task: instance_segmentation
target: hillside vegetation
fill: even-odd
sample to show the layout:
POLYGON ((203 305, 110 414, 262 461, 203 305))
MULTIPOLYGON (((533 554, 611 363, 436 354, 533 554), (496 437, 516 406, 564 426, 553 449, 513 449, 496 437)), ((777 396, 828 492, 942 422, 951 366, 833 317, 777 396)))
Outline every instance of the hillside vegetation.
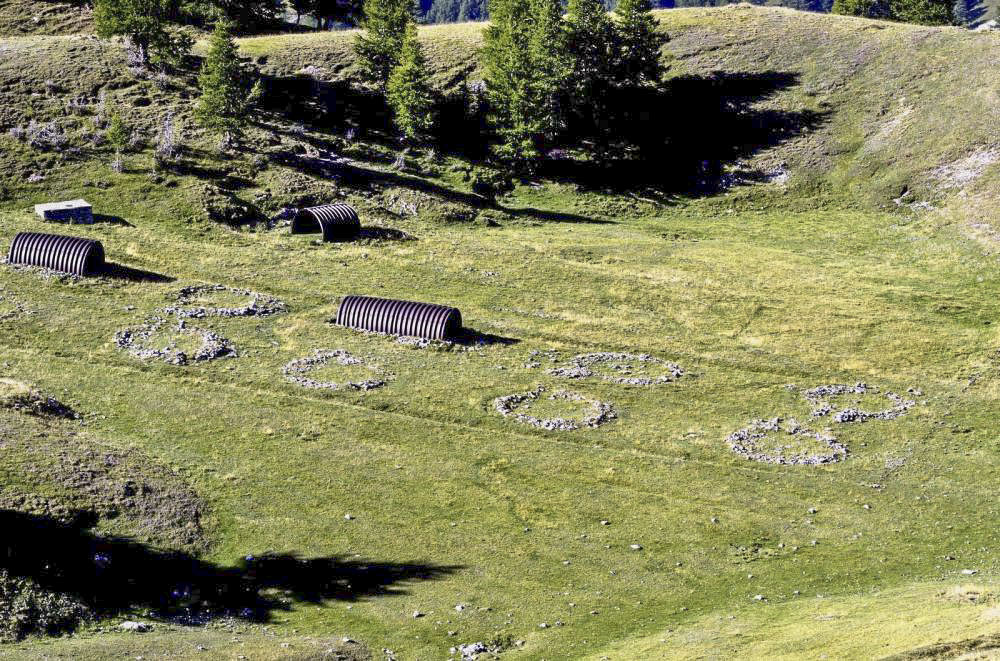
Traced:
MULTIPOLYGON (((78 279, 0 264, 0 522, 6 530, 43 530, 52 542, 36 552, 0 537, 27 567, 75 567, 98 562, 79 549, 99 549, 102 580, 70 583, 47 569, 0 576, 0 590, 51 616, 53 638, 0 611, 0 658, 459 658, 458 645, 482 642, 485 658, 949 658, 1000 651, 997 511, 1000 277, 995 254, 1000 225, 991 203, 999 189, 997 37, 950 28, 923 28, 768 8, 734 7, 661 11, 672 95, 662 112, 678 161, 659 186, 611 186, 546 172, 492 204, 471 190, 471 157, 463 144, 401 154, 380 107, 359 88, 348 32, 241 39, 241 50, 259 66, 269 93, 239 152, 226 155, 193 122, 194 68, 168 78, 139 79, 127 70, 120 45, 84 35, 0 37, 0 252, 18 230, 47 231, 99 238, 115 268, 102 277, 78 279), (352 292, 459 306, 472 340, 429 347, 331 325, 341 297, 352 292), (730 447, 777 416, 835 436, 847 454, 831 464, 793 465, 747 460, 730 447), (367 231, 359 241, 331 244, 289 233, 284 210, 337 199, 356 205, 367 231), (611 406, 615 417, 571 431, 541 429, 500 413, 508 395, 537 391, 528 412, 540 418, 583 418, 594 401, 611 406), (322 365, 311 377, 341 383, 380 376, 383 387, 308 389, 288 378, 296 361, 323 349, 347 351, 362 363, 322 365), (98 223, 73 227, 39 222, 30 205, 78 196, 93 202, 98 223), (94 119, 117 108, 137 136, 120 173, 94 119), (155 168, 151 151, 169 114, 184 137, 179 159, 155 168), (264 293, 268 314, 170 317, 165 308, 239 308, 254 298, 264 293), (235 356, 196 362, 206 330, 227 341, 235 356), (147 634, 120 630, 124 618, 152 624, 147 634), (589 377, 572 359, 598 352, 589 377), (588 400, 546 398, 565 388, 588 400)), ((477 80, 481 24, 422 28, 435 86, 453 100, 477 80)), ((756 441, 770 454, 829 453, 826 435, 770 435, 756 441)))

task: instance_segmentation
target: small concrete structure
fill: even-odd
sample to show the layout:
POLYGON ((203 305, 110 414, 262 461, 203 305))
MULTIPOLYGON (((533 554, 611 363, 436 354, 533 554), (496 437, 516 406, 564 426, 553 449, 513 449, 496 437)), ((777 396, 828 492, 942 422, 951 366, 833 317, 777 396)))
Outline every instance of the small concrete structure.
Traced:
POLYGON ((86 201, 82 199, 68 201, 35 205, 34 209, 36 214, 44 220, 53 221, 67 221, 71 223, 90 224, 94 222, 92 210, 92 206, 86 201))

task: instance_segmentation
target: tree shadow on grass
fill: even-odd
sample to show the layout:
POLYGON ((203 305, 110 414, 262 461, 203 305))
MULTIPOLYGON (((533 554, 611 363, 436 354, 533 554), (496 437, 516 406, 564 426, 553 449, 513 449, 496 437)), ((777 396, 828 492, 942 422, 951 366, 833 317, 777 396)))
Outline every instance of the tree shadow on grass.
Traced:
POLYGON ((629 157, 602 163, 569 159, 543 161, 542 176, 598 190, 621 192, 650 187, 663 192, 690 194, 711 194, 736 181, 766 180, 766 174, 750 172, 729 175, 727 169, 758 153, 778 146, 828 122, 829 111, 777 109, 760 105, 776 94, 799 84, 800 75, 794 72, 767 71, 758 73, 722 72, 673 78, 660 89, 648 89, 618 95, 614 100, 615 138, 623 145, 633 146, 629 157))
POLYGON ((93 214, 93 219, 95 223, 106 224, 128 227, 135 227, 133 225, 123 218, 119 216, 104 214, 97 214, 93 214))
POLYGON ((205 623, 216 617, 231 616, 258 622, 269 622, 274 612, 291 610, 295 602, 318 604, 333 600, 348 601, 383 595, 406 594, 406 585, 418 581, 443 579, 462 568, 458 566, 439 566, 420 563, 384 563, 335 556, 305 559, 293 554, 268 554, 244 557, 233 567, 221 567, 185 553, 160 550, 124 538, 103 536, 91 531, 97 518, 85 514, 68 523, 45 517, 0 508, 0 530, 5 531, 0 546, 0 568, 12 576, 29 579, 44 589, 76 597, 101 616, 149 608, 155 617, 205 623))

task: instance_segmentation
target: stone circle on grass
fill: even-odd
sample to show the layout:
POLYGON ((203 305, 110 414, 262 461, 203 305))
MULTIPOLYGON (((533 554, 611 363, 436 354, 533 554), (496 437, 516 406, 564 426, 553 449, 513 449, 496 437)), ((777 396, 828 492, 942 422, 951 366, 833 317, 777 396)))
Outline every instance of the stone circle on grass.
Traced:
POLYGON ((622 385, 647 386, 673 382, 684 374, 684 370, 676 364, 662 360, 646 354, 635 354, 608 352, 597 352, 578 355, 569 360, 566 365, 547 370, 550 375, 566 378, 577 379, 597 376, 603 380, 622 385), (662 373, 656 376, 634 375, 635 368, 641 365, 662 367, 662 373), (592 368, 603 364, 616 373, 615 375, 608 375, 597 372, 592 368))
POLYGON ((285 365, 282 370, 286 378, 291 382, 306 388, 338 390, 338 389, 371 390, 386 385, 390 375, 379 367, 367 361, 357 357, 342 349, 315 350, 313 355, 294 360, 285 365), (344 366, 361 366, 373 372, 373 378, 360 381, 348 381, 340 382, 318 381, 306 376, 314 370, 332 362, 344 366))
POLYGON ((839 410, 835 410, 829 400, 837 396, 852 394, 862 395, 867 394, 878 394, 879 390, 862 382, 852 386, 841 384, 822 385, 805 391, 803 395, 810 404, 815 407, 811 414, 812 418, 819 418, 833 413, 833 421, 839 423, 865 422, 869 420, 893 420, 905 414, 917 403, 913 400, 908 400, 893 392, 886 392, 885 397, 891 402, 892 406, 880 411, 866 411, 853 407, 839 410))
POLYGON ((164 308, 163 312, 185 318, 201 318, 210 316, 231 318, 236 317, 265 316, 285 311, 287 307, 285 303, 274 297, 249 290, 236 288, 215 284, 208 285, 196 285, 185 287, 178 291, 176 295, 176 305, 164 308), (236 307, 217 307, 197 305, 192 302, 200 295, 215 292, 226 292, 240 296, 248 297, 249 301, 247 305, 236 307))
POLYGON ((141 359, 159 359, 174 365, 187 365, 191 362, 205 362, 220 358, 236 356, 236 352, 230 341, 212 331, 188 326, 183 318, 172 320, 159 317, 154 317, 140 326, 119 331, 113 336, 116 346, 141 359), (150 338, 167 326, 168 322, 172 324, 167 330, 172 333, 189 335, 201 339, 201 345, 193 354, 180 350, 174 340, 161 347, 150 346, 150 338))
POLYGON ((801 427, 795 419, 783 420, 778 417, 768 420, 755 420, 747 427, 731 434, 727 439, 733 452, 747 459, 766 463, 788 465, 819 465, 833 463, 844 459, 848 453, 847 447, 832 436, 801 427), (786 450, 793 449, 790 444, 785 445, 779 444, 764 451, 764 439, 771 438, 778 433, 788 435, 790 443, 800 439, 809 438, 829 448, 821 453, 811 453, 799 452, 785 454, 786 450))
POLYGON ((586 427, 595 428, 617 417, 617 413, 611 404, 592 399, 578 393, 564 390, 556 390, 547 399, 575 402, 585 402, 590 404, 590 412, 581 419, 561 418, 539 418, 518 411, 525 403, 538 400, 546 390, 545 386, 540 386, 533 390, 521 393, 517 393, 496 398, 493 403, 494 409, 504 417, 511 417, 520 422, 546 430, 563 431, 570 431, 586 427))

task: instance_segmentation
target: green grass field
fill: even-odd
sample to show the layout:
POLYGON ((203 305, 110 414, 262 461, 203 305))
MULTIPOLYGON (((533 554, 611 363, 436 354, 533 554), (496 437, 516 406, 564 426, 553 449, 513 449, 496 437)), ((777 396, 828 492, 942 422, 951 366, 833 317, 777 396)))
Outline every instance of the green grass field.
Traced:
MULTIPOLYGON (((747 169, 786 163, 789 182, 748 185, 707 197, 676 196, 661 204, 550 181, 519 187, 494 213, 500 226, 444 219, 483 216, 447 155, 437 173, 392 176, 377 145, 365 153, 379 186, 340 189, 362 212, 362 223, 403 230, 417 240, 326 244, 279 229, 233 231, 198 215, 203 175, 167 172, 159 183, 148 178, 148 152, 129 155, 126 174, 113 174, 99 149, 65 160, 37 155, 3 135, 7 195, 0 205, 0 251, 17 231, 42 229, 100 239, 113 262, 169 277, 171 281, 53 278, 4 266, 0 272, 0 377, 28 383, 81 413, 83 422, 43 419, 0 408, 0 437, 63 439, 135 453, 202 499, 206 561, 225 567, 267 551, 372 563, 419 564, 433 570, 371 592, 312 602, 292 598, 266 625, 228 619, 197 628, 157 621, 149 634, 120 634, 116 620, 89 625, 73 636, 0 644, 0 658, 316 658, 348 637, 365 644, 377 659, 443 659, 458 644, 493 641, 506 659, 769 658, 986 658, 1000 648, 997 511, 1000 281, 988 217, 973 211, 995 191, 996 171, 989 164, 961 190, 941 186, 940 168, 991 146, 991 126, 952 106, 996 109, 995 93, 960 83, 997 48, 992 37, 766 10, 733 8, 666 13, 674 77, 717 71, 795 71, 796 84, 754 102, 754 110, 833 110, 828 121, 731 166, 747 169), (115 332, 142 324, 186 285, 216 283, 268 294, 287 303, 287 311, 264 317, 188 319, 231 340, 238 357, 182 366, 137 358, 114 346, 115 332), (418 348, 331 325, 340 297, 353 292, 453 304, 475 332, 511 340, 476 346, 418 348), (734 455, 726 437, 756 420, 781 416, 832 434, 850 450, 846 460, 822 466, 764 464, 734 455), (496 413, 493 399, 539 387, 570 390, 615 406, 617 418, 595 429, 545 432, 496 413), (367 391, 306 389, 286 381, 281 367, 318 349, 344 349, 391 374, 386 386, 367 391), (685 369, 676 381, 649 386, 620 385, 595 377, 573 380, 547 373, 579 353, 648 353, 685 369), (806 388, 863 381, 881 391, 859 399, 866 411, 891 407, 886 391, 915 402, 898 419, 848 423, 811 418, 806 388), (84 195, 115 222, 69 227, 39 224, 30 204, 84 195), (877 48, 906 53, 913 90, 887 86, 883 74, 901 63, 877 48), (891 203, 903 185, 937 208, 928 212, 891 203), (917 110, 886 130, 904 98, 917 110), (393 212, 398 198, 419 205, 415 216, 393 212), (871 63, 843 64, 864 49, 874 49, 871 63), (22 173, 41 169, 45 180, 30 184, 22 173), (937 70, 917 77, 938 56, 937 70)), ((62 61, 87 90, 116 51, 66 38, 5 38, 6 47, 50 54, 16 79, 27 88, 62 61)), ((345 37, 306 36, 248 39, 243 46, 273 74, 346 59, 345 37)), ((80 488, 26 478, 41 460, 15 444, 0 453, 0 497, 29 490, 53 501, 81 499, 80 488)), ((144 82, 109 89, 123 103, 145 98, 132 112, 143 127, 169 102, 184 119, 189 102, 144 82)), ((223 160, 209 153, 209 138, 192 131, 189 161, 207 172, 242 171, 250 156, 223 160)), ((281 189, 296 172, 276 164, 257 174, 240 197, 281 189)), ((440 85, 472 60, 448 42, 433 61, 440 85)), ((130 520, 101 520, 98 529, 162 546, 130 520)), ((478 26, 428 28, 427 39, 446 38, 474 46, 478 26)), ((544 401, 543 415, 577 416, 579 404, 544 401)), ((322 379, 361 379, 357 369, 327 366, 322 379)), ((9 126, 23 121, 26 104, 4 111, 9 126)), ((33 116, 44 117, 57 105, 35 97, 33 116)), ((14 61, 0 61, 0 74, 13 76, 14 61)), ((304 140, 329 138, 310 129, 304 140)))

